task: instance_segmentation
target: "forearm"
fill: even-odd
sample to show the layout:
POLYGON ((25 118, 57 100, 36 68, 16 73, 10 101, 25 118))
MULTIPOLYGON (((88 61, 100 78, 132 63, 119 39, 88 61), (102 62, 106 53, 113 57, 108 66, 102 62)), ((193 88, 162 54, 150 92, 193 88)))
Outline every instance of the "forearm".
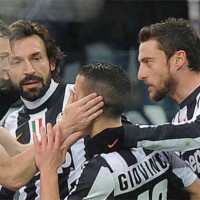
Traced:
POLYGON ((189 123, 181 124, 179 125, 167 124, 155 126, 134 126, 128 125, 124 126, 125 134, 125 147, 129 148, 136 147, 142 147, 154 150, 189 150, 197 148, 199 148, 200 144, 200 122, 198 118, 196 121, 189 123))
POLYGON ((4 148, 10 157, 14 156, 22 152, 26 149, 29 148, 29 145, 24 145, 16 141, 17 140, 13 138, 7 131, 7 130, 2 127, 0 127, 0 143, 4 148))
POLYGON ((58 175, 56 170, 54 169, 46 168, 40 172, 40 179, 41 183, 40 187, 41 191, 40 199, 43 200, 58 200, 60 199, 59 195, 58 180, 58 175))
POLYGON ((9 158, 5 151, 3 156, 2 151, 1 152, 1 158, 4 157, 0 162, 1 162, 0 166, 0 181, 2 185, 11 189, 14 190, 18 189, 24 185, 34 176, 37 171, 34 160, 34 151, 33 147, 29 149, 11 158, 9 158))

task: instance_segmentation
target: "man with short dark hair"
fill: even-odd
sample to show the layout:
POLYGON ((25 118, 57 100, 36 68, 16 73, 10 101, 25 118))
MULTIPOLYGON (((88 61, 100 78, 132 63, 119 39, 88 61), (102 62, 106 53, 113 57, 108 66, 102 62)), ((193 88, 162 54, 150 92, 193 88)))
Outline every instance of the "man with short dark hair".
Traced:
MULTIPOLYGON (((23 144, 31 143, 33 138, 33 133, 39 134, 41 125, 45 127, 48 122, 52 123, 54 125, 61 120, 65 106, 70 95, 70 90, 74 88, 72 84, 64 84, 58 75, 59 70, 62 65, 64 55, 56 44, 54 40, 46 27, 40 23, 22 20, 18 20, 9 26, 9 28, 12 32, 12 36, 10 40, 11 48, 11 53, 9 61, 10 67, 6 74, 15 89, 19 94, 21 99, 23 102, 23 106, 8 116, 5 121, 4 126, 15 139, 23 144)), ((86 160, 84 139, 80 139, 77 143, 73 145, 66 155, 66 160, 58 171, 59 177, 60 198, 64 199, 68 194, 69 189, 73 186, 75 181, 80 174, 81 164, 86 160)), ((31 199, 39 199, 39 174, 37 174, 27 185, 19 190, 20 198, 31 199)), ((90 100, 94 99, 97 106, 101 104, 102 98, 96 96, 98 95, 94 94, 84 101, 82 105, 87 107, 87 111, 89 111, 91 103, 90 100)), ((2 199, 12 198, 13 192, 4 190, 1 189, 2 199)), ((70 127, 66 125, 70 120, 70 115, 64 125, 66 129, 63 132, 63 140, 66 136, 64 132, 70 127)), ((78 113, 82 107, 79 104, 74 110, 74 114, 78 113)), ((84 112, 82 119, 94 112, 92 108, 92 112, 84 112)), ((81 122, 74 119, 75 125, 81 122)))
MULTIPOLYGON (((193 170, 200 178, 200 164, 199 160, 200 154, 200 99, 200 37, 196 30, 190 25, 189 20, 170 18, 160 23, 156 23, 142 28, 139 33, 139 40, 140 44, 139 51, 139 60, 140 64, 138 74, 138 78, 147 84, 149 95, 152 101, 158 101, 168 96, 175 100, 179 105, 180 109, 177 113, 172 121, 172 124, 168 124, 147 128, 129 126, 126 130, 125 141, 126 147, 133 147, 134 145, 146 147, 152 149, 167 150, 165 149, 176 150, 180 150, 179 155, 193 170)), ((175 191, 172 195, 172 199, 189 199, 185 193, 175 191)))
MULTIPOLYGON (((123 142, 118 137, 118 133, 124 133, 124 126, 121 121, 121 116, 127 107, 131 100, 131 82, 123 69, 116 64, 100 63, 96 62, 85 65, 81 68, 76 78, 75 87, 75 92, 78 100, 91 93, 96 92, 104 98, 103 113, 92 122, 85 133, 89 133, 91 138, 88 142, 88 153, 90 160, 86 162, 82 170, 82 174, 78 179, 75 186, 70 192, 68 199, 130 199, 145 200, 149 199, 156 200, 162 198, 167 199, 167 193, 169 185, 176 187, 184 188, 191 193, 192 199, 200 199, 200 193, 199 189, 200 185, 200 181, 188 165, 173 152, 164 152, 152 151, 141 148, 128 149, 124 149, 123 142)), ((41 179, 41 199, 50 199, 52 195, 56 199, 56 184, 52 185, 44 184, 52 179, 56 180, 57 175, 56 171, 58 163, 57 159, 48 152, 46 138, 44 138, 44 143, 40 144, 35 136, 36 151, 35 156, 36 160, 36 164, 41 171, 42 176, 41 179), (48 175, 48 171, 52 172, 51 176, 48 175)))

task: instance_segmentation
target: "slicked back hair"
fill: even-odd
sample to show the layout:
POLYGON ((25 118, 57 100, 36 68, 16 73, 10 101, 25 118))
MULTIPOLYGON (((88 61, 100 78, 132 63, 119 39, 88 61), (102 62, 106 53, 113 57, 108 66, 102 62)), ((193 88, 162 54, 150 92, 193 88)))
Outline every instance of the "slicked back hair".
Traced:
POLYGON ((99 95, 103 96, 104 100, 104 112, 103 112, 105 116, 113 118, 119 117, 126 109, 130 103, 131 101, 131 82, 127 74, 126 73, 119 65, 107 63, 94 62, 94 63, 87 64, 81 67, 79 73, 79 75, 83 75, 85 79, 84 85, 85 93, 88 94, 95 92, 99 95))

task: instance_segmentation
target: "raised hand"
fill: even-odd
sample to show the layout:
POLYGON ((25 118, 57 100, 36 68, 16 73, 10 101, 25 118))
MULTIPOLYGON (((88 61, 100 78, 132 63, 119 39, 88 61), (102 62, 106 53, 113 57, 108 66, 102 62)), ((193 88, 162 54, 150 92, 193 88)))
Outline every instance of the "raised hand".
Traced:
POLYGON ((58 126, 54 129, 53 129, 51 124, 47 124, 47 135, 45 132, 44 128, 41 128, 40 131, 41 137, 41 141, 39 141, 35 133, 33 137, 35 146, 35 163, 37 167, 40 171, 40 179, 41 183, 40 188, 40 199, 46 199, 51 200, 60 199, 59 195, 58 180, 57 168, 63 163, 66 155, 66 149, 61 149, 60 136, 60 131, 58 126))
POLYGON ((103 99, 101 96, 97 96, 97 94, 93 93, 81 99, 76 101, 75 94, 71 89, 69 99, 63 113, 63 116, 59 123, 59 125, 61 128, 62 136, 61 134, 62 139, 61 140, 62 142, 71 134, 76 132, 85 130, 93 120, 99 116, 103 112, 102 108, 104 104, 103 99))
POLYGON ((40 142, 35 133, 33 137, 35 148, 35 161, 37 168, 41 171, 51 169, 49 170, 56 171, 59 166, 64 162, 66 151, 61 149, 60 136, 60 132, 59 127, 56 127, 53 131, 53 129, 51 124, 47 124, 47 135, 45 132, 44 128, 41 128, 40 131, 41 136, 41 140, 40 142))

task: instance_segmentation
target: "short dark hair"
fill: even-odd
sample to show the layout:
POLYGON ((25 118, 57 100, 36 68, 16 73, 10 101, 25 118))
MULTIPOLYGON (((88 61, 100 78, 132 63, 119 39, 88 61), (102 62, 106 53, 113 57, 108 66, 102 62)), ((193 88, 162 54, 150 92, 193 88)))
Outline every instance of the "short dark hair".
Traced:
POLYGON ((33 35, 37 35, 38 36, 43 40, 46 50, 49 61, 55 62, 56 68, 52 74, 53 75, 56 77, 58 74, 60 70, 60 68, 63 64, 64 60, 64 54, 56 44, 55 40, 54 39, 51 35, 46 26, 40 23, 36 22, 29 21, 25 20, 18 20, 10 25, 9 28, 12 32, 13 34, 11 40, 11 45, 17 40, 25 38, 33 35))
POLYGON ((0 37, 6 38, 10 39, 12 35, 11 31, 9 30, 7 25, 1 20, 0 21, 0 37))
POLYGON ((159 23, 151 24, 153 25, 143 27, 140 31, 138 36, 139 42, 140 43, 145 42, 151 39, 153 39, 157 41, 160 49, 164 51, 168 59, 172 56, 173 56, 176 51, 180 50, 184 50, 186 53, 189 65, 188 67, 193 71, 200 71, 200 38, 196 29, 190 25, 189 21, 184 19, 169 18, 159 23))
POLYGON ((103 96, 104 100, 104 115, 110 117, 115 118, 121 115, 125 110, 128 106, 131 101, 131 82, 128 76, 128 75, 119 65, 107 63, 94 62, 85 65, 80 68, 79 75, 83 75, 86 79, 84 83, 85 92, 88 94, 94 92, 95 92, 99 95, 103 96))

